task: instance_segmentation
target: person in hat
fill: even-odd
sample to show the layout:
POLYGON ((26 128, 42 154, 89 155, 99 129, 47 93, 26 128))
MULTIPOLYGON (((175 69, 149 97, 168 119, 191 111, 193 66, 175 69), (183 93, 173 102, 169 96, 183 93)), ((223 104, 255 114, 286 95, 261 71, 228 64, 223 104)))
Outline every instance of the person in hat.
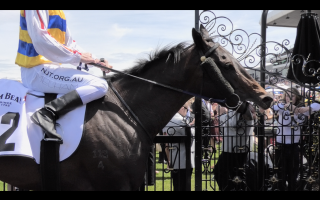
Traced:
POLYGON ((67 68, 60 64, 69 64, 83 68, 80 64, 94 63, 98 63, 103 66, 111 68, 107 60, 101 60, 97 59, 90 53, 86 52, 79 47, 71 35, 64 12, 60 10, 22 10, 20 13, 20 22, 19 45, 15 63, 21 67, 21 78, 24 86, 33 90, 48 93, 59 93, 64 95, 50 102, 31 116, 31 120, 42 128, 47 137, 59 139, 61 140, 61 136, 57 133, 55 128, 56 120, 63 115, 79 106, 86 104, 105 95, 108 89, 108 85, 106 81, 83 71, 77 70, 77 68, 67 68))

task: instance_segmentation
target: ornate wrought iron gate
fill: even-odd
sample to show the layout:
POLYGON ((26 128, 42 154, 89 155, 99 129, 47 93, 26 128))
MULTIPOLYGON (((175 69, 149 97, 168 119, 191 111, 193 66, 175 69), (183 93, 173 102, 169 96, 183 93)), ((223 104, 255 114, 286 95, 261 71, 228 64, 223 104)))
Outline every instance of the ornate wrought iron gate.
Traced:
MULTIPOLYGON (((198 28, 200 24, 204 25, 211 35, 216 37, 216 42, 228 49, 247 70, 251 76, 257 80, 275 100, 269 110, 263 110, 253 103, 256 118, 252 125, 242 118, 236 118, 232 120, 232 110, 227 111, 224 115, 225 110, 218 107, 215 115, 209 116, 208 125, 203 126, 202 100, 197 98, 194 100, 195 134, 188 139, 179 142, 193 141, 195 145, 194 167, 190 182, 186 182, 187 190, 206 191, 227 191, 232 190, 255 191, 298 190, 319 190, 319 152, 320 146, 319 142, 320 112, 316 109, 311 110, 310 105, 320 104, 320 91, 317 85, 312 84, 308 85, 295 81, 286 78, 287 71, 293 63, 302 62, 297 56, 292 55, 292 49, 288 49, 290 42, 286 39, 281 42, 266 41, 265 25, 262 29, 261 34, 255 33, 248 34, 243 29, 234 29, 231 20, 226 17, 217 16, 211 11, 195 11, 195 27, 198 28), (310 107, 303 113, 299 112, 305 107, 310 107), (293 98, 301 100, 295 104, 293 98), (290 96, 287 104, 285 96, 290 96), (224 20, 224 23, 219 23, 219 20, 224 20), (232 130, 237 134, 230 134, 232 130)), ((170 137, 166 137, 166 141, 157 135, 155 142, 166 142, 169 149, 171 146, 170 137)), ((163 165, 162 170, 166 173, 173 173, 174 170, 163 165)), ((171 178, 170 189, 161 188, 160 190, 174 190, 171 178)), ((262 24, 267 15, 265 10, 262 14, 262 24)), ((319 69, 310 69, 309 73, 315 73, 319 69)), ((149 190, 157 190, 155 186, 149 190)), ((176 138, 174 142, 178 142, 176 138)))
MULTIPOLYGON (((252 126, 239 118, 235 124, 231 124, 230 120, 221 120, 220 112, 215 115, 215 120, 220 119, 220 125, 214 125, 211 120, 209 129, 219 128, 219 134, 214 136, 219 139, 210 143, 204 142, 213 137, 212 131, 204 135, 201 123, 201 99, 195 99, 196 108, 195 139, 196 144, 195 173, 195 190, 243 190, 248 191, 257 190, 261 191, 288 190, 319 190, 319 178, 318 174, 319 166, 319 111, 311 115, 311 108, 303 114, 299 112, 300 107, 309 106, 313 103, 320 103, 318 98, 319 92, 318 85, 308 85, 287 79, 286 74, 292 63, 301 62, 301 58, 295 58, 288 46, 290 42, 284 39, 281 43, 265 40, 266 31, 262 29, 261 35, 256 33, 250 35, 241 29, 234 29, 231 20, 225 17, 216 17, 212 11, 204 11, 196 14, 195 26, 199 28, 199 23, 205 26, 212 36, 217 36, 217 42, 229 50, 249 72, 263 87, 268 88, 275 101, 269 110, 265 111, 259 110, 258 106, 253 104, 257 119, 252 126), (294 99, 290 97, 290 103, 286 104, 285 96, 292 96, 293 92, 301 101, 294 106, 294 99), (254 129, 252 134, 246 135, 239 130, 249 128, 254 129), (237 135, 229 135, 228 130, 237 129, 237 135), (229 31, 226 24, 218 24, 221 19, 229 23, 229 31), (273 66, 280 65, 284 66, 274 71, 273 66), (286 136, 285 132, 288 127, 291 133, 286 136), (244 136, 247 143, 240 143, 244 136), (270 62, 272 67, 266 65, 266 61, 270 62), (218 164, 213 168, 209 168, 213 164, 218 164), (232 150, 227 150, 229 145, 232 150), (281 107, 282 103, 287 105, 281 107), (292 56, 296 59, 291 60, 292 56), (279 95, 283 96, 277 99, 279 95)), ((308 70, 312 75, 318 68, 308 70)), ((266 18, 267 12, 263 11, 262 16, 266 18)))

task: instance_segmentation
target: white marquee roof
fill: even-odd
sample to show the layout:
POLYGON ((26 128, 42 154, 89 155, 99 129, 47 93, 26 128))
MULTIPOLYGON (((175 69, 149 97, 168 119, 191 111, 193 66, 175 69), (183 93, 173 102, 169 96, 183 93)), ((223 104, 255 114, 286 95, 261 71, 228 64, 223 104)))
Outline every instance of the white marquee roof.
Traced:
MULTIPOLYGON (((275 10, 273 11, 269 11, 267 17, 267 26, 289 27, 293 27, 293 28, 297 27, 298 23, 300 19, 300 15, 302 14, 301 10, 275 10)), ((311 10, 311 12, 316 13, 320 16, 320 10, 311 10)), ((261 20, 260 18, 259 23, 261 26, 261 20)))

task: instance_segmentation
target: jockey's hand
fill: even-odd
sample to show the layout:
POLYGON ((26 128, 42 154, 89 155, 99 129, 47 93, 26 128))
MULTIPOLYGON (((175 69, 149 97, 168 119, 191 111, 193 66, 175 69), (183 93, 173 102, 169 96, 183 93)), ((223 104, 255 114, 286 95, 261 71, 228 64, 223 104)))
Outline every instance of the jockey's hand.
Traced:
POLYGON ((92 57, 92 54, 90 53, 82 53, 81 58, 81 62, 86 64, 89 63, 97 63, 96 60, 95 61, 92 57))
MULTIPOLYGON (((99 64, 108 68, 111 68, 112 70, 113 66, 109 65, 108 61, 105 59, 104 58, 104 62, 100 62, 100 60, 98 59, 94 60, 99 64)), ((100 68, 101 70, 107 73, 108 73, 110 72, 111 71, 103 68, 100 68)))

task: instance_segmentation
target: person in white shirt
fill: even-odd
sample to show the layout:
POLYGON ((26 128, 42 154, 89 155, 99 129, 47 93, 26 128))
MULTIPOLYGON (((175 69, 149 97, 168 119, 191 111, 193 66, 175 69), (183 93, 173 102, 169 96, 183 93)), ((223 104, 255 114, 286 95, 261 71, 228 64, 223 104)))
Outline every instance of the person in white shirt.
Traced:
POLYGON ((20 24, 19 43, 17 55, 15 63, 21 67, 21 78, 24 86, 33 90, 48 93, 55 93, 64 94, 63 96, 48 103, 41 109, 34 113, 31 117, 32 121, 43 129, 47 137, 61 139, 61 136, 56 132, 55 125, 58 118, 77 107, 88 103, 105 95, 108 89, 108 85, 106 81, 83 71, 79 71, 76 67, 70 69, 60 64, 70 64, 76 66, 80 69, 87 65, 82 66, 79 64, 98 63, 104 67, 113 68, 108 64, 107 60, 101 59, 96 59, 91 53, 87 53, 79 47, 71 35, 64 12, 60 10, 20 10, 20 24))
POLYGON ((244 189, 244 175, 243 170, 239 170, 240 168, 244 169, 244 165, 246 161, 247 155, 250 150, 249 140, 252 139, 254 126, 253 127, 256 116, 255 111, 252 105, 248 102, 244 102, 236 111, 231 110, 225 114, 220 117, 220 123, 222 126, 223 141, 222 144, 222 152, 214 168, 214 177, 217 182, 221 191, 227 191, 235 189, 235 185, 239 186, 239 189, 244 189), (233 183, 232 181, 237 179, 240 183, 238 184, 233 183))
POLYGON ((297 177, 299 172, 299 147, 303 125, 307 121, 307 117, 315 112, 320 110, 320 104, 316 103, 312 103, 309 107, 299 107, 304 105, 301 96, 296 88, 290 88, 285 91, 284 99, 279 101, 280 102, 272 107, 275 112, 278 112, 279 117, 277 121, 278 123, 278 127, 275 132, 276 132, 276 143, 277 149, 275 149, 275 167, 278 167, 277 173, 279 180, 279 190, 285 190, 286 186, 286 180, 288 183, 288 190, 293 191, 297 189, 296 182, 297 177))
MULTIPOLYGON (((186 191, 186 177, 187 175, 191 177, 194 166, 194 142, 192 142, 190 147, 191 153, 191 169, 188 175, 186 169, 187 162, 186 164, 186 148, 185 143, 169 143, 170 151, 166 147, 166 152, 168 160, 168 167, 173 166, 174 171, 170 172, 173 180, 174 191, 186 191)), ((189 101, 183 105, 180 109, 173 117, 165 127, 162 131, 167 135, 182 136, 186 136, 186 127, 188 127, 194 123, 194 119, 190 124, 188 119, 189 101)), ((191 134, 194 135, 194 128, 191 128, 191 134)))

